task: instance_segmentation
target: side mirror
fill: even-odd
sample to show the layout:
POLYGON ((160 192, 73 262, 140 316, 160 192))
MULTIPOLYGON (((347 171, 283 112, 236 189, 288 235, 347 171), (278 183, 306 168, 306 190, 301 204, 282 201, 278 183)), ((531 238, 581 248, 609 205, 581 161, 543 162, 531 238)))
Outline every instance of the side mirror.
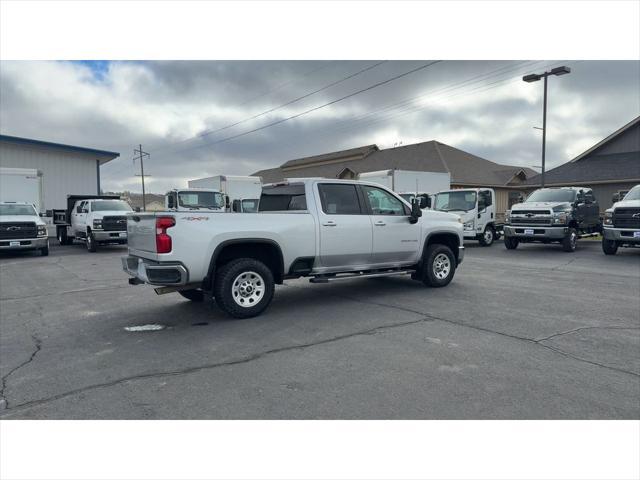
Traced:
POLYGON ((174 209, 175 207, 175 205, 174 196, 170 194, 167 198, 167 208, 170 209, 174 209))
POLYGON ((414 224, 418 222, 418 218, 422 216, 422 211, 420 207, 420 202, 416 201, 412 202, 411 214, 409 219, 410 223, 414 224))
POLYGON ((232 211, 237 213, 241 213, 242 211, 241 201, 239 199, 235 199, 232 203, 232 211))
POLYGON ((139 207, 135 207, 134 211, 137 213, 139 213, 141 210, 141 208, 139 207))
POLYGON ((228 209, 229 209, 231 205, 230 204, 230 199, 228 195, 225 195, 225 208, 228 209))
POLYGON ((620 201, 620 194, 618 193, 614 193, 612 196, 612 203, 616 203, 620 201))
POLYGON ((429 206, 428 198, 424 196, 423 196, 419 198, 420 203, 419 205, 420 209, 428 208, 429 206))

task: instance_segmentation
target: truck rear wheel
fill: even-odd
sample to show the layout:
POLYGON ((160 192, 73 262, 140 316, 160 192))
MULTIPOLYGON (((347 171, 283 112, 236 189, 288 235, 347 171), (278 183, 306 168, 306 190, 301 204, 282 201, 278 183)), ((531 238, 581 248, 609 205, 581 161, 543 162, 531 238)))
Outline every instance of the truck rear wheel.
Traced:
POLYGON ((493 244, 495 237, 495 233, 494 229, 491 225, 487 225, 489 226, 486 226, 484 231, 479 237, 479 242, 481 246, 489 246, 493 244))
POLYGON ((604 238, 603 237, 602 244, 602 248, 603 252, 607 255, 614 255, 616 254, 618 249, 618 245, 616 241, 614 240, 608 240, 604 238))
POLYGON ((69 245, 71 244, 73 240, 67 236, 67 228, 65 227, 58 227, 57 230, 57 238, 60 245, 69 245))
POLYGON ((183 297, 191 301, 196 302, 202 302, 204 299, 204 293, 202 290, 198 289, 190 289, 188 290, 179 290, 178 293, 183 297))
POLYGON ((513 237, 509 237, 505 235, 504 240, 505 247, 510 250, 516 249, 517 248, 519 244, 519 240, 517 238, 513 237))
POLYGON ((574 252, 577 247, 577 242, 578 236, 576 231, 574 228, 570 228, 566 235, 562 241, 562 247, 565 252, 574 252))
POLYGON ((231 261, 223 266, 217 271, 214 286, 214 295, 217 305, 226 313, 235 318, 249 318, 261 314, 271 302, 274 292, 274 280, 272 272, 263 262, 250 258, 240 258, 231 261))
POLYGON ((444 287, 450 283, 454 276, 456 268, 456 260, 454 254, 448 246, 439 244, 431 244, 427 250, 427 256, 424 268, 423 278, 422 280, 425 285, 432 287, 444 287))

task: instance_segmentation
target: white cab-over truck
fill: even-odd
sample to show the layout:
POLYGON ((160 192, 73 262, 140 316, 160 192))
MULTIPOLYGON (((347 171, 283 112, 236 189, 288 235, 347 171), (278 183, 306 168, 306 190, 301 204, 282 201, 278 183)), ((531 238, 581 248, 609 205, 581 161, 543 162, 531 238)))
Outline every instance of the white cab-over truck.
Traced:
POLYGON ((439 211, 457 213, 463 222, 464 238, 468 240, 478 240, 481 246, 489 246, 493 244, 494 240, 499 239, 504 224, 496 220, 495 190, 487 188, 470 188, 444 191, 438 192, 433 208, 439 211))
POLYGON ((442 287, 450 282, 464 255, 462 226, 457 215, 420 209, 417 203, 411 206, 394 192, 377 184, 355 181, 306 179, 263 186, 258 213, 220 215, 207 212, 161 212, 128 214, 129 255, 122 258, 123 269, 131 276, 129 284, 155 284, 157 294, 177 291, 185 298, 199 302, 206 296, 214 296, 217 306, 233 317, 244 318, 258 315, 270 304, 275 286, 290 278, 309 277, 311 282, 320 283, 355 278, 411 274, 412 278, 434 287, 442 287))
POLYGON ((220 175, 209 177, 188 181, 188 188, 202 188, 213 189, 221 193, 225 197, 226 211, 243 212, 254 212, 261 194, 262 185, 260 177, 252 176, 243 176, 220 175))
POLYGON ((37 212, 34 204, 23 202, 2 201, 0 204, 0 251, 37 250, 44 256, 49 255, 49 246, 46 223, 42 220, 37 212))
POLYGON ((603 223, 603 230, 602 247, 605 254, 610 255, 615 255, 619 247, 640 247, 640 185, 636 185, 626 194, 622 200, 615 194, 613 199, 614 203, 612 207, 606 210, 603 223))
POLYGON ((53 216, 58 240, 61 245, 71 245, 75 239, 84 242, 89 252, 96 252, 98 244, 127 244, 127 213, 132 212, 130 205, 117 196, 109 195, 67 195, 67 210, 53 210, 53 216))
POLYGON ((165 198, 165 209, 175 211, 192 211, 205 210, 217 212, 225 212, 225 199, 221 192, 215 189, 197 188, 189 188, 185 189, 173 189, 166 193, 165 198))

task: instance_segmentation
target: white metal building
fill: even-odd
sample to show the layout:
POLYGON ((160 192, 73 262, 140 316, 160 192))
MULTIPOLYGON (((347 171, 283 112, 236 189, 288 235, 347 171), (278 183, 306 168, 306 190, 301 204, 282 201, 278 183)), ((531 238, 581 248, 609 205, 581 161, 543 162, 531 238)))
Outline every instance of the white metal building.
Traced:
POLYGON ((100 166, 118 157, 119 153, 83 147, 61 144, 25 138, 4 135, 0 135, 0 167, 37 169, 42 178, 42 194, 43 200, 42 211, 66 208, 66 199, 68 194, 100 194, 100 166))

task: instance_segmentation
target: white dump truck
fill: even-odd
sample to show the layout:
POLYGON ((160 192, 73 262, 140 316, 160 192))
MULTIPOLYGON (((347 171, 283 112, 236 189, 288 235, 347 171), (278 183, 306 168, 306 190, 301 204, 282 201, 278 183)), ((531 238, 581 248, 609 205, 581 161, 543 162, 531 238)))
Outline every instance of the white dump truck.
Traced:
POLYGON ((241 176, 219 175, 217 176, 209 177, 198 179, 188 181, 188 188, 196 188, 211 189, 220 192, 225 198, 226 210, 240 213, 245 212, 253 212, 257 211, 257 204, 261 194, 262 189, 262 185, 260 177, 254 176, 241 176))
POLYGON ((416 199, 420 202, 420 208, 431 208, 433 196, 440 191, 450 189, 450 174, 439 172, 413 171, 405 170, 392 169, 386 170, 361 173, 358 178, 363 181, 372 182, 382 185, 398 193, 406 200, 411 203, 416 199))
POLYGON ((129 204, 114 195, 67 195, 67 210, 53 210, 53 216, 58 240, 61 245, 71 245, 76 239, 85 243, 88 252, 96 252, 99 244, 127 244, 127 219, 126 214, 133 211, 129 204))

